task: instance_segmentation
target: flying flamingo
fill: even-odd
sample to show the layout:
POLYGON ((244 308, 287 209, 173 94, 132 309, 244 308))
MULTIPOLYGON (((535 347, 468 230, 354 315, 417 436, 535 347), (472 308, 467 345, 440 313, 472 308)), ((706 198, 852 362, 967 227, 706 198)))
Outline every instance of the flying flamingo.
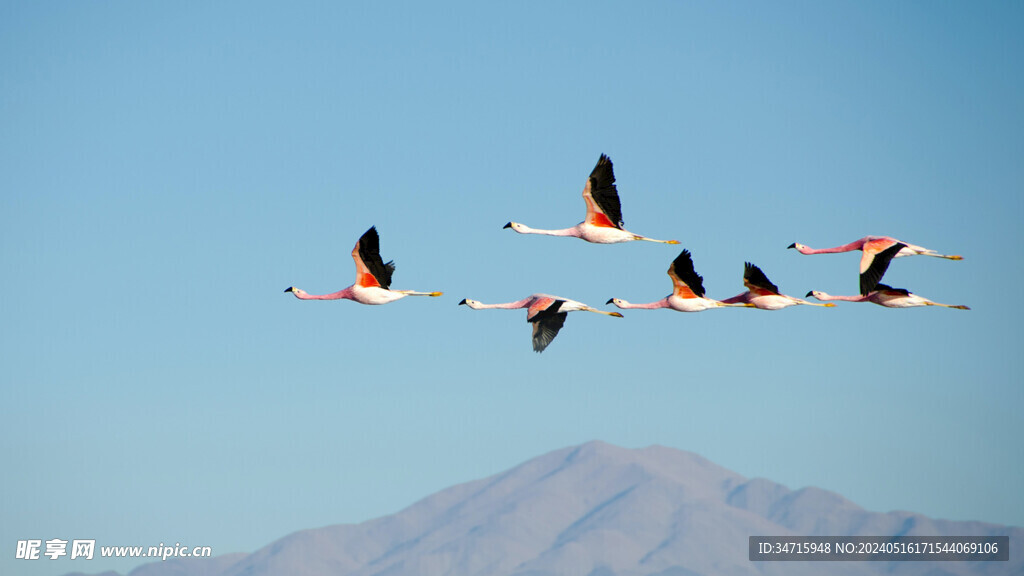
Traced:
POLYGON ((545 294, 534 294, 521 300, 513 302, 498 304, 483 304, 478 301, 470 299, 463 299, 458 305, 466 305, 474 310, 489 309, 517 309, 524 308, 528 310, 527 321, 533 324, 532 342, 534 351, 540 353, 548 346, 563 326, 568 312, 575 311, 587 311, 622 318, 621 313, 598 310, 577 301, 545 294))
POLYGON ((304 300, 328 300, 347 299, 364 304, 373 305, 386 304, 408 296, 441 296, 443 292, 420 292, 409 290, 390 290, 390 285, 395 266, 393 262, 384 263, 379 253, 379 237, 375 227, 370 227, 356 243, 351 254, 357 269, 356 281, 353 285, 334 293, 322 295, 311 295, 300 289, 293 287, 286 288, 285 292, 292 292, 296 298, 304 300))
POLYGON ((747 291, 731 298, 722 300, 723 303, 730 304, 747 302, 757 308, 765 310, 777 310, 796 305, 808 305, 828 307, 834 307, 832 303, 822 304, 814 303, 787 295, 780 294, 778 287, 769 280, 759 267, 746 261, 743 279, 747 291))
POLYGON ((875 279, 875 286, 858 296, 835 296, 819 291, 811 291, 807 293, 806 298, 812 296, 821 301, 871 302, 888 308, 904 308, 926 306, 939 306, 967 310, 971 308, 961 305, 952 305, 937 303, 916 295, 905 289, 895 288, 879 283, 892 258, 896 257, 906 246, 901 243, 897 243, 878 254, 867 273, 875 279))
POLYGON ((807 297, 813 296, 819 300, 828 301, 871 302, 888 308, 904 308, 924 306, 938 306, 966 310, 971 310, 967 305, 951 305, 934 302, 912 293, 905 289, 895 288, 879 283, 874 290, 865 295, 853 296, 835 296, 819 291, 809 291, 807 297))
POLYGON ((576 237, 592 243, 608 244, 639 240, 671 244, 679 244, 676 240, 657 240, 629 232, 623 228, 620 202, 615 184, 612 162, 608 156, 602 154, 586 183, 582 194, 586 204, 587 211, 585 221, 571 228, 556 230, 534 229, 516 222, 509 222, 502 228, 511 228, 516 232, 523 234, 539 234, 543 235, 576 237))
POLYGON ((870 291, 878 283, 878 278, 873 280, 865 275, 876 256, 885 250, 897 244, 902 244, 903 248, 897 253, 895 257, 922 255, 943 258, 953 260, 962 260, 962 256, 940 254, 933 250, 903 242, 892 237, 880 236, 868 236, 847 244, 833 248, 819 249, 814 249, 798 243, 791 244, 788 248, 794 248, 803 255, 837 253, 859 250, 863 252, 860 265, 861 281, 861 290, 862 294, 870 291))
POLYGON ((633 304, 618 298, 609 299, 606 304, 613 304, 622 309, 653 309, 668 308, 682 312, 698 312, 712 308, 729 306, 742 307, 751 307, 755 305, 748 303, 727 303, 704 297, 703 278, 695 272, 690 252, 685 248, 672 263, 667 272, 673 283, 673 293, 662 299, 654 302, 643 304, 633 304))

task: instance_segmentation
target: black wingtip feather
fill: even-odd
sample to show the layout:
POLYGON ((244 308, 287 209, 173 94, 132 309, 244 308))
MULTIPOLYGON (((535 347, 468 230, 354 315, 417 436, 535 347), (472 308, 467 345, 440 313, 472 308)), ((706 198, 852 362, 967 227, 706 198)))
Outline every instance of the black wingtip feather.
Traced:
POLYGON ((379 250, 379 235, 375 226, 371 226, 363 235, 359 241, 359 255, 363 262, 382 288, 389 289, 395 268, 394 261, 389 261, 386 265, 382 260, 379 250))
POLYGON ((543 352, 553 340, 563 326, 567 316, 567 312, 549 314, 539 320, 536 316, 531 322, 533 323, 533 336, 532 340, 533 350, 538 353, 543 352))
POLYGON ((894 292, 905 296, 909 296, 910 294, 909 290, 900 288, 894 288, 890 286, 883 284, 879 283, 874 287, 874 291, 878 291, 880 292, 884 291, 889 292, 894 292))
POLYGON ((749 262, 745 262, 744 280, 751 285, 779 294, 779 290, 777 286, 772 283, 762 271, 759 267, 749 262))
POLYGON ((590 176, 590 193, 594 200, 610 221, 621 229, 623 226, 621 205, 615 184, 615 179, 612 161, 607 155, 602 153, 590 176))
POLYGON ((533 324, 533 335, 532 342, 534 351, 540 353, 550 344, 564 324, 567 316, 567 312, 557 312, 565 301, 557 300, 546 309, 539 312, 527 321, 533 324))
POLYGON ((694 294, 699 297, 704 297, 705 293, 703 285, 703 277, 695 272, 691 254, 688 249, 683 249, 679 256, 675 259, 670 267, 670 272, 674 271, 674 274, 689 287, 694 294))

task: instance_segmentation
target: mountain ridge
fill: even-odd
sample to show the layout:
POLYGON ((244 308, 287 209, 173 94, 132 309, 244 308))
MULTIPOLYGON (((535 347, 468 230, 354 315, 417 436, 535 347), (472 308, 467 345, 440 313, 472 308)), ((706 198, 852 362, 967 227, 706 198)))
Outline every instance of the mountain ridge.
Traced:
POLYGON ((294 532, 232 562, 215 559, 184 559, 143 565, 130 572, 130 576, 269 576, 273 575, 424 576, 676 576, 844 574, 852 575, 883 574, 943 576, 1024 573, 1024 563, 1012 553, 1024 543, 1024 529, 983 523, 937 520, 909 512, 870 513, 836 493, 811 486, 795 490, 762 478, 747 479, 694 453, 656 445, 634 450, 594 441, 549 452, 494 475, 452 486, 416 502, 394 514, 356 524, 341 524, 294 532), (753 535, 1010 535, 1011 562, 812 562, 749 562, 748 537, 753 535))

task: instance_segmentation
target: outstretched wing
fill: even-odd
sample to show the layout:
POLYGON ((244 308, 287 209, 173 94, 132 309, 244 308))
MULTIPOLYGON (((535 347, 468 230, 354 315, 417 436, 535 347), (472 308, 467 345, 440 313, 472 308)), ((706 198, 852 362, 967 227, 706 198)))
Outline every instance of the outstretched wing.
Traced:
POLYGON ((673 282, 673 294, 678 297, 685 299, 703 297, 705 293, 703 285, 703 278, 695 272, 690 252, 684 249, 676 259, 671 263, 668 273, 673 282))
POLYGON ((583 195, 587 208, 586 223, 597 226, 622 229, 623 225, 620 202, 615 184, 612 162, 608 156, 602 154, 586 183, 583 191, 583 195))
POLYGON ((533 325, 532 342, 534 351, 540 353, 550 344, 564 324, 567 316, 567 312, 556 312, 562 301, 557 301, 555 306, 538 314, 530 321, 533 325))
POLYGON ((545 295, 540 295, 531 304, 528 309, 527 321, 533 324, 533 349, 537 352, 542 352, 550 343, 564 324, 568 312, 558 312, 565 301, 545 295))
POLYGON ((379 253, 379 236, 374 225, 366 231, 353 248, 352 255, 357 271, 356 284, 363 287, 378 287, 389 289, 395 266, 393 262, 384 263, 379 253))
POLYGON ((751 293, 761 296, 768 295, 779 295, 779 288, 769 280, 759 267, 751 263, 745 262, 744 285, 751 293))
POLYGON ((877 288, 891 261, 899 251, 906 247, 906 244, 901 243, 897 243, 879 253, 875 254, 868 268, 860 273, 860 293, 865 296, 877 288))

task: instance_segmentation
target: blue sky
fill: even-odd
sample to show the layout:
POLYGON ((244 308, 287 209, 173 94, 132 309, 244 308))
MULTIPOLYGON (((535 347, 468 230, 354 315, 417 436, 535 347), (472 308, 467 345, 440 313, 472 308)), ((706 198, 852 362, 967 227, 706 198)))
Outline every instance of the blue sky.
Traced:
POLYGON ((528 3, 514 6, 314 3, 8 3, 0 6, 0 257, 4 277, 0 316, 0 546, 0 571, 32 575, 131 569, 133 562, 12 560, 17 539, 93 538, 103 545, 205 544, 217 554, 253 550, 295 530, 387 515, 443 487, 495 473, 550 450, 596 438, 629 448, 657 444, 693 451, 744 475, 836 491, 872 511, 909 510, 936 517, 1024 525, 1021 312, 1010 291, 1024 281, 1016 252, 1022 247, 1024 9, 1007 3, 528 3), (540 228, 568 228, 583 219, 582 185, 601 152, 614 160, 627 229, 688 247, 712 298, 741 293, 743 261, 753 261, 786 293, 856 293, 858 253, 807 257, 785 248, 794 241, 824 248, 879 233, 966 258, 961 263, 921 257, 894 261, 885 282, 971 310, 890 310, 867 304, 782 310, 626 311, 623 319, 574 313, 544 355, 533 353, 523 311, 474 311, 456 305, 462 297, 501 303, 544 291, 602 306, 612 296, 647 303, 671 291, 665 271, 680 247, 640 243, 604 246, 501 230, 509 219, 540 228), (370 307, 347 302, 299 302, 282 290, 293 285, 314 293, 334 292, 353 282, 350 248, 371 224, 380 230, 382 255, 397 262, 393 288, 444 291, 445 296, 370 307))

